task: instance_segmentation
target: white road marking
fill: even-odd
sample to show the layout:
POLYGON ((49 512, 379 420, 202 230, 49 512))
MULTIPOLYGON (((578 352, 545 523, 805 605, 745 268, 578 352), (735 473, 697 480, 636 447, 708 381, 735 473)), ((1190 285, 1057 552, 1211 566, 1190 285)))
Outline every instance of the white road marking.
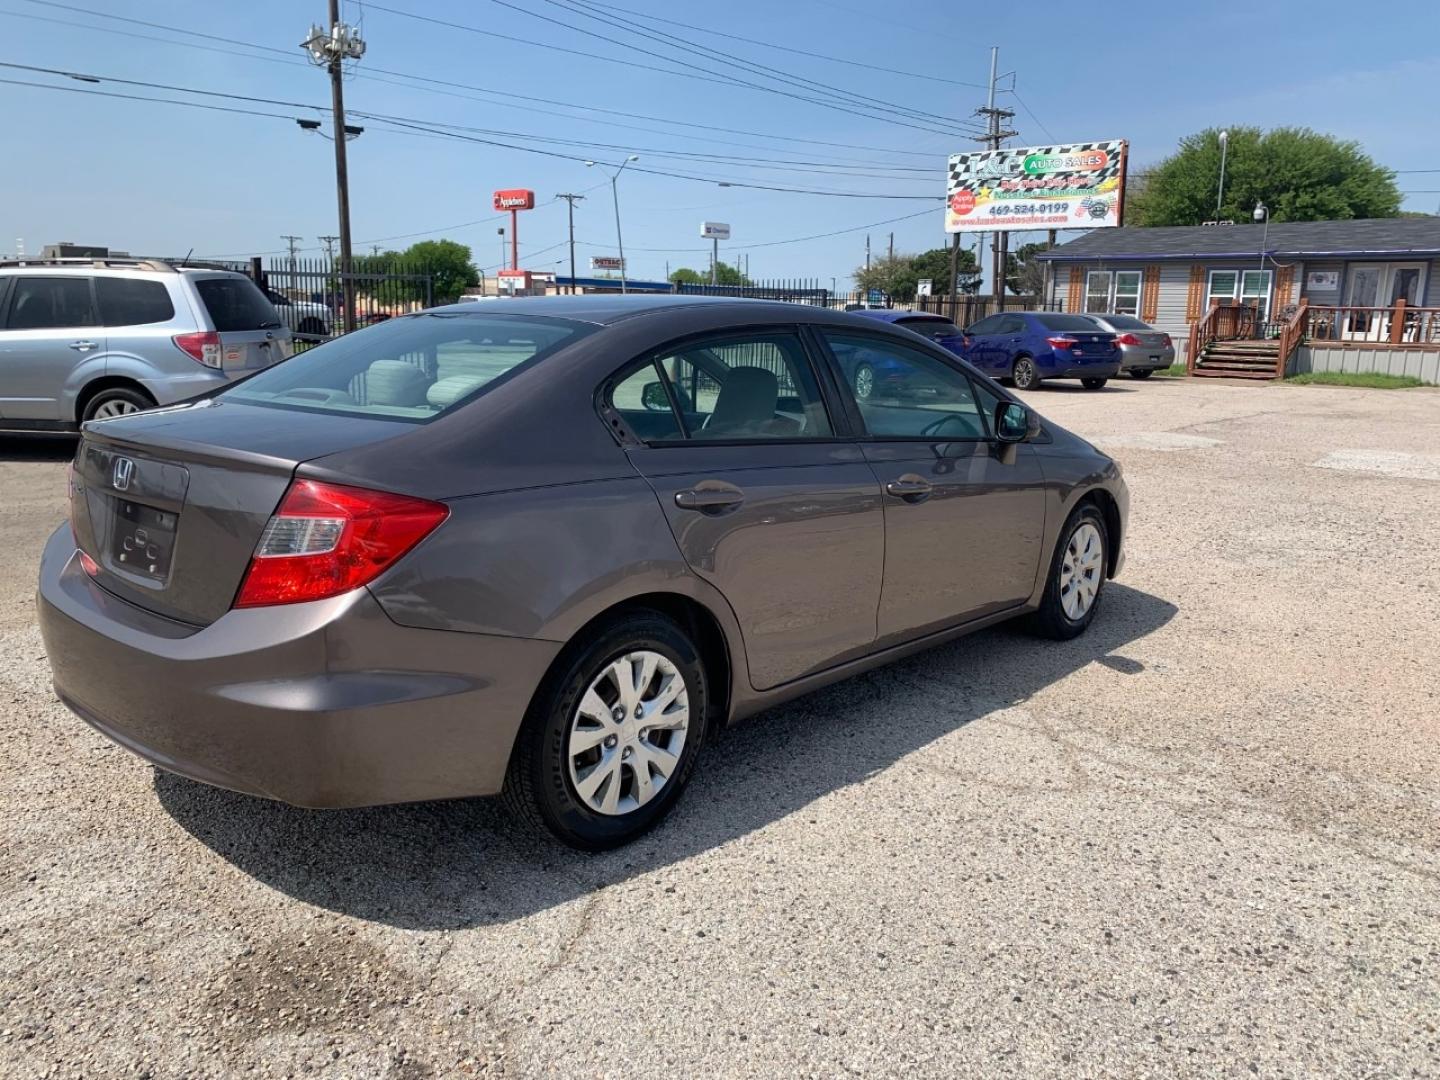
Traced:
POLYGON ((1093 437, 1089 440, 1100 449, 1121 448, 1145 449, 1168 452, 1201 449, 1222 445, 1222 440, 1199 436, 1162 431, 1093 437))
POLYGON ((1440 455, 1423 455, 1396 451, 1343 449, 1334 451, 1312 464, 1312 467, 1356 472, 1377 473, 1400 478, 1436 481, 1440 481, 1440 455))

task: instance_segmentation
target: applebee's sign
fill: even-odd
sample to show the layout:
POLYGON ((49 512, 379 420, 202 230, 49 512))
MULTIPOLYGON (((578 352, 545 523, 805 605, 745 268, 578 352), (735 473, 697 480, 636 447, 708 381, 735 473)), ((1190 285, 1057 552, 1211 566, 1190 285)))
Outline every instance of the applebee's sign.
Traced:
POLYGON ((533 190, 521 189, 503 189, 494 192, 493 201, 494 209, 504 211, 513 211, 534 209, 535 203, 535 198, 533 190))

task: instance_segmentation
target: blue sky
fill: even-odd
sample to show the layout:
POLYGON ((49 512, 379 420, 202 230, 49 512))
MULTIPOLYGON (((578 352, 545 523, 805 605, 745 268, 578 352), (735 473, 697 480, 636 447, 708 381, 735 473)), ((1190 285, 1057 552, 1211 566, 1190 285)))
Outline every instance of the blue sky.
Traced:
MULTIPOLYGON (((1023 7, 956 6, 948 23, 912 5, 894 5, 894 19, 857 0, 734 0, 726 5, 650 0, 604 0, 611 18, 643 13, 675 21, 648 26, 837 90, 785 88, 835 104, 848 90, 928 117, 870 118, 779 95, 636 66, 702 65, 723 78, 759 79, 731 61, 672 50, 544 0, 387 0, 384 6, 489 32, 440 26, 346 0, 342 17, 361 24, 369 48, 346 85, 351 109, 517 135, 471 135, 519 144, 521 136, 609 144, 615 149, 526 141, 523 145, 612 162, 637 152, 635 166, 706 178, 697 182, 627 170, 619 185, 631 276, 661 277, 668 266, 705 266, 701 220, 729 221, 735 231, 721 258, 747 254, 754 277, 846 278, 864 256, 865 231, 798 243, 773 243, 916 215, 868 230, 874 249, 913 251, 943 244, 940 202, 947 154, 978 145, 957 131, 973 123, 987 77, 989 45, 999 45, 1001 71, 1014 71, 1015 145, 1109 138, 1131 139, 1133 169, 1157 160, 1185 134, 1213 125, 1304 125, 1358 142, 1394 170, 1440 170, 1434 120, 1440 97, 1440 8, 1433 0, 1387 2, 1372 21, 1349 3, 1289 0, 1140 5, 1033 2, 1023 7), (675 58, 668 64, 578 32, 580 26, 675 58), (864 193, 856 198, 751 190, 744 183, 864 193), (615 58, 616 63, 500 39, 496 33, 615 58), (466 85, 493 93, 408 81, 382 71, 466 85), (769 48, 701 33, 713 29, 782 46, 769 48), (733 155, 746 161, 689 160, 661 154, 733 155), (874 67, 834 63, 788 50, 829 54, 874 67), (936 202, 879 198, 881 193, 936 196, 936 202), (583 112, 535 98, 613 111, 583 112)), ((239 255, 280 250, 280 234, 300 234, 310 249, 335 228, 332 148, 290 118, 324 115, 301 108, 210 99, 215 104, 278 114, 279 118, 201 111, 0 83, 4 136, 0 173, 0 253, 70 239, 140 252, 239 255)), ((193 0, 0 0, 0 61, 324 106, 329 83, 294 47, 324 14, 323 0, 204 3, 193 0), (106 18, 79 9, 153 22, 167 31, 106 18)), ((395 248, 432 234, 463 241, 487 269, 501 261, 490 192, 499 187, 533 187, 541 206, 521 218, 522 266, 548 270, 565 257, 565 205, 551 200, 561 190, 587 193, 575 216, 579 257, 614 253, 614 219, 607 179, 582 163, 356 119, 368 130, 350 145, 352 228, 357 242, 395 248)), ((0 69, 0 78, 179 99, 188 95, 0 69)), ((1407 209, 1436 211, 1439 172, 1401 173, 1407 209)))

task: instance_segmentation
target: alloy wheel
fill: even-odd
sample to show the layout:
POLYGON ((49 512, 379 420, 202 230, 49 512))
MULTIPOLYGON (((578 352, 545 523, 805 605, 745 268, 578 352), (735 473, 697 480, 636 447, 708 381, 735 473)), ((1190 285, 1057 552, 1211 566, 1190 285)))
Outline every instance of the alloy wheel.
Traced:
POLYGON ((579 800, 594 812, 614 816, 630 813, 652 801, 678 769, 689 726, 690 712, 685 679, 672 661, 657 651, 642 650, 623 654, 603 668, 581 697, 571 722, 566 751, 570 779, 579 800))
POLYGON ((856 397, 862 400, 869 399, 874 392, 874 371, 869 365, 861 365, 857 370, 855 376, 855 389, 856 397))
POLYGON ((140 411, 139 406, 127 399, 116 398, 104 402, 97 407, 93 415, 93 419, 104 420, 132 414, 140 411))
POLYGON ((1060 569, 1060 598, 1066 616, 1073 621, 1079 621, 1093 605, 1098 594, 1103 574, 1103 539, 1095 525, 1086 520, 1072 533, 1065 550, 1060 569))
POLYGON ((1015 361, 1014 369, 1012 378, 1016 387, 1020 389, 1031 389, 1036 381, 1036 372, 1033 361, 1027 357, 1021 357, 1015 361))

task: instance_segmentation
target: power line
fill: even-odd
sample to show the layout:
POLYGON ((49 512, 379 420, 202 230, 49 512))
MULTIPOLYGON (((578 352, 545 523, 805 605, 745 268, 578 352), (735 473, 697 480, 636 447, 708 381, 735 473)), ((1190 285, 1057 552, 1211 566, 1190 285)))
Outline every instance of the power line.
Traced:
MULTIPOLYGON (((714 49, 667 32, 651 29, 624 17, 594 14, 597 8, 583 0, 542 0, 548 4, 656 42, 673 49, 678 48, 688 53, 698 52, 723 63, 736 64, 760 76, 808 91, 819 90, 839 94, 862 108, 925 121, 935 126, 937 120, 932 114, 867 94, 863 95, 826 83, 792 74, 773 67, 748 60, 733 53, 714 49)), ((512 7, 507 0, 491 0, 512 7)))
MULTIPOLYGON (((884 220, 827 232, 782 240, 734 245, 730 245, 728 250, 749 250, 801 243, 844 235, 909 220, 936 213, 932 208, 884 220)), ((630 250, 651 253, 708 253, 711 249, 700 247, 672 248, 651 248, 634 248, 630 250)), ((604 245, 581 241, 576 241, 584 246, 603 247, 604 245)))
MULTIPOLYGON (((551 43, 519 38, 476 27, 371 3, 369 8, 403 17, 521 43, 532 46, 644 69, 727 86, 740 86, 816 104, 823 107, 873 120, 884 118, 823 100, 727 76, 709 69, 692 65, 683 65, 681 69, 664 68, 567 48, 551 43)), ((510 4, 505 0, 490 0, 495 3, 530 16, 660 60, 668 64, 680 65, 680 61, 638 46, 510 4)), ((906 127, 942 134, 954 134, 932 127, 924 127, 897 119, 887 121, 906 127)))
POLYGON ((952 85, 984 89, 984 85, 915 72, 901 70, 832 55, 817 53, 733 34, 661 17, 612 4, 588 1, 588 6, 623 12, 646 21, 682 27, 704 34, 738 41, 796 55, 808 57, 894 75, 952 85))
POLYGON ((1012 87, 1003 92, 1009 92, 1025 112, 1036 124, 1052 142, 1059 142, 1058 138, 1043 123, 1018 94, 1015 89, 1012 87))
MULTIPOLYGON (((930 159, 933 155, 915 151, 765 133, 656 116, 517 93, 511 90, 498 90, 404 72, 370 67, 365 73, 347 72, 350 77, 401 86, 417 91, 484 101, 488 104, 593 123, 591 119, 518 104, 512 99, 545 103, 580 112, 589 112, 711 132, 741 135, 775 141, 930 159), (492 96, 495 101, 444 91, 435 87, 448 87, 492 96), (409 82, 425 84, 412 87, 409 82), (409 80, 397 84, 394 79, 409 80)), ((166 30, 171 33, 199 37, 206 40, 218 40, 275 55, 262 55, 102 26, 0 9, 0 14, 118 36, 290 66, 309 67, 304 60, 290 59, 291 52, 256 43, 232 40, 183 28, 138 20, 50 0, 23 0, 107 19, 113 19, 166 30)), ((609 126, 623 127, 675 137, 675 132, 605 121, 609 126)), ((769 149, 741 143, 730 143, 744 148, 769 149)), ((477 33, 489 32, 467 27, 477 33)), ((711 137, 710 142, 725 142, 711 137)))

